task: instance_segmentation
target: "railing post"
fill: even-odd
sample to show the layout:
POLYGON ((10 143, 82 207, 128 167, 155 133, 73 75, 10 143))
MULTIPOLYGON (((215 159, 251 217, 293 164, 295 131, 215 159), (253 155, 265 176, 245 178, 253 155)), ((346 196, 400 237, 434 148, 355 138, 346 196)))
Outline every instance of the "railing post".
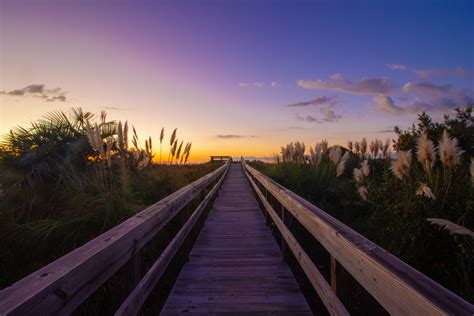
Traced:
MULTIPOLYGON (((287 246, 284 238, 282 234, 281 239, 281 245, 282 259, 285 260, 286 258, 286 248, 287 246)), ((281 218, 284 225, 286 226, 285 217, 285 209, 282 203, 281 210, 281 218)))
POLYGON ((338 265, 337 261, 333 255, 331 254, 330 258, 330 262, 331 280, 331 287, 334 293, 337 295, 337 265, 338 265))

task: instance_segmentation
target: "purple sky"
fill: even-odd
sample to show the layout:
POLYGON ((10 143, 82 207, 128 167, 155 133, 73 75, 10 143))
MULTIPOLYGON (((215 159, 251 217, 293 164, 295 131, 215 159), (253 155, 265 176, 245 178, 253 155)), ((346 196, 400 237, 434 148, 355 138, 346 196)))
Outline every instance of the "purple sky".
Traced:
POLYGON ((194 142, 196 160, 213 154, 269 156, 288 141, 299 140, 311 145, 325 137, 332 143, 345 144, 348 139, 393 137, 387 131, 398 125, 405 127, 415 120, 417 111, 427 110, 435 117, 451 112, 455 105, 464 105, 474 97, 474 25, 474 2, 470 1, 246 1, 24 1, 2 0, 1 7, 0 134, 19 124, 24 124, 53 109, 67 109, 75 105, 96 113, 105 108, 111 118, 131 121, 142 136, 158 137, 162 125, 168 131, 177 126, 181 137, 194 142))

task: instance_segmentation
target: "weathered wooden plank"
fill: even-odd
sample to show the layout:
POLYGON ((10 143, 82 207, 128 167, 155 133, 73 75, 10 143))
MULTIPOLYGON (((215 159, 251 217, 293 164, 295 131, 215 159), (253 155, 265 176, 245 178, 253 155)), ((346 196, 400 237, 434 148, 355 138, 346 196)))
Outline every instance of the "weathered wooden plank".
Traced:
POLYGON ((282 219, 278 216, 276 212, 267 200, 256 184, 250 176, 248 176, 250 182, 263 204, 265 208, 280 232, 284 241, 282 243, 286 244, 290 249, 316 291, 330 314, 333 315, 349 315, 348 312, 324 278, 315 265, 303 249, 294 236, 289 230, 282 219))
POLYGON ((277 183, 245 163, 246 170, 262 184, 336 259, 386 310, 392 314, 407 315, 441 315, 450 314, 463 315, 474 314, 474 306, 453 293, 394 256, 315 206, 277 183))
POLYGON ((222 174, 228 166, 224 165, 214 171, 177 191, 115 227, 48 265, 33 273, 0 292, 0 315, 20 315, 69 314, 88 297, 140 249, 158 232, 190 201, 200 192, 222 174))
POLYGON ((294 315, 303 315, 311 312, 295 280, 288 267, 280 258, 281 254, 270 230, 266 225, 260 209, 241 166, 242 165, 232 165, 205 224, 200 233, 189 256, 189 261, 183 268, 162 311, 162 315, 186 313, 248 313, 255 314, 270 313, 275 314, 289 312, 294 315))

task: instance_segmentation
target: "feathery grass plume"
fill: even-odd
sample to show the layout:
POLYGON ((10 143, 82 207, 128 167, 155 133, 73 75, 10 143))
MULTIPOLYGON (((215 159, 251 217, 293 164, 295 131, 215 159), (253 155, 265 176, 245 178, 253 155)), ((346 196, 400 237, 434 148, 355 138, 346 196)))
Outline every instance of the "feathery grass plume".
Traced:
POLYGON ((139 141, 137 133, 133 125, 132 126, 133 134, 132 139, 132 143, 137 151, 138 149, 139 151, 139 145, 138 141, 139 141))
POLYGON ((170 161, 171 151, 176 138, 177 132, 177 128, 175 128, 172 133, 170 139, 170 150, 168 156, 168 163, 170 163, 170 161))
POLYGON ((326 139, 322 141, 321 142, 321 147, 322 153, 326 153, 328 150, 329 146, 327 141, 326 139))
POLYGON ((175 141, 177 134, 177 128, 175 128, 172 133, 170 139, 170 146, 172 146, 175 141))
POLYGON ((360 150, 362 155, 363 155, 367 152, 367 148, 368 144, 367 143, 367 139, 364 137, 361 142, 360 145, 360 150))
POLYGON ((418 161, 422 164, 425 171, 429 176, 431 174, 431 170, 434 166, 436 159, 436 152, 435 147, 432 141, 428 139, 427 135, 423 132, 417 139, 417 153, 418 161))
POLYGON ((124 145, 124 149, 127 150, 128 148, 128 121, 126 121, 124 125, 123 134, 124 145))
POLYGON ((182 148, 183 142, 182 140, 177 150, 176 157, 176 163, 178 163, 178 161, 180 158, 182 148))
POLYGON ((412 160, 412 155, 411 150, 408 151, 401 151, 400 150, 398 159, 394 161, 392 161, 391 166, 391 170, 394 175, 401 180, 403 180, 409 176, 410 169, 412 160))
POLYGON ((338 177, 342 175, 344 173, 345 165, 349 157, 349 151, 346 151, 342 157, 337 165, 336 172, 336 176, 338 177))
POLYGON ((148 140, 145 140, 145 149, 146 153, 149 153, 149 149, 148 140))
POLYGON ((465 227, 462 226, 454 223, 448 220, 439 218, 427 218, 427 221, 431 223, 432 225, 436 225, 447 230, 452 234, 465 235, 474 238, 474 232, 473 232, 465 227))
POLYGON ((160 165, 162 162, 162 142, 164 138, 164 128, 163 126, 160 134, 160 165))
POLYGON ((371 157, 376 158, 377 150, 377 145, 376 141, 372 140, 369 145, 369 151, 371 155, 368 156, 371 157))
POLYGON ((347 146, 350 152, 354 151, 353 150, 353 141, 348 141, 347 146))
POLYGON ((353 173, 354 180, 355 180, 357 184, 361 184, 363 180, 363 174, 361 170, 362 169, 356 168, 354 168, 353 173))
POLYGON ((330 149, 329 150, 329 158, 331 162, 336 166, 340 159, 342 154, 342 150, 340 146, 335 146, 330 149))
POLYGON ((149 137, 149 143, 150 155, 152 153, 153 149, 152 143, 152 139, 150 135, 149 137))
POLYGON ((192 143, 191 141, 189 144, 189 146, 186 152, 186 155, 184 163, 187 163, 188 159, 190 155, 192 143))
POLYGON ((356 154, 359 154, 361 149, 360 144, 358 141, 355 141, 354 146, 354 150, 356 154))
POLYGON ((89 120, 86 120, 86 132, 89 143, 93 150, 98 150, 97 147, 98 147, 95 141, 95 135, 90 126, 90 124, 89 120))
POLYGON ((357 191, 358 191, 358 192, 362 199, 366 201, 368 196, 368 191, 366 187, 364 186, 360 186, 357 191))
POLYGON ((386 138, 386 140, 384 144, 383 143, 382 152, 384 157, 386 158, 388 156, 390 145, 390 139, 388 138, 386 138))
POLYGON ((124 150, 123 133, 122 123, 123 122, 119 121, 118 126, 117 136, 118 142, 118 148, 122 151, 124 150))
POLYGON ((425 183, 421 183, 419 188, 416 193, 417 195, 424 196, 430 199, 435 200, 436 200, 436 198, 431 189, 425 183))
POLYGON ((370 169, 368 164, 368 160, 364 160, 362 164, 361 170, 362 174, 366 177, 368 177, 370 173, 370 169))
POLYGON ((172 163, 176 153, 177 147, 178 139, 175 139, 175 140, 171 148, 171 159, 170 163, 172 163))
POLYGON ((95 142, 97 146, 97 148, 100 154, 104 155, 105 153, 103 144, 100 132, 100 129, 96 122, 95 127, 95 142))
POLYGON ((450 138, 450 137, 446 130, 444 130, 440 141, 439 142, 439 151, 440 159, 446 168, 450 168, 459 165, 461 156, 464 151, 458 147, 458 140, 455 138, 450 138))

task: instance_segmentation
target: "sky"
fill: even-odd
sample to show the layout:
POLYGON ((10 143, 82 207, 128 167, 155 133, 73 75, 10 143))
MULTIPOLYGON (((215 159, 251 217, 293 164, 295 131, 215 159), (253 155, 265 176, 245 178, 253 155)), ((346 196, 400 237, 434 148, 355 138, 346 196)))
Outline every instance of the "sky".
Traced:
POLYGON ((192 160, 202 161, 213 155, 271 157, 282 145, 298 140, 309 146, 325 138, 332 144, 345 145, 348 140, 393 138, 394 125, 406 128, 416 120, 416 114, 425 110, 438 120, 445 113, 452 113, 455 106, 472 103, 474 93, 474 1, 248 1, 240 0, 218 1, 180 1, 0 0, 0 135, 17 126, 25 126, 49 111, 79 107, 96 114, 107 110, 109 119, 127 121, 135 126, 142 140, 151 135, 156 145, 162 126, 167 139, 174 128, 178 128, 178 138, 193 142, 192 160))

